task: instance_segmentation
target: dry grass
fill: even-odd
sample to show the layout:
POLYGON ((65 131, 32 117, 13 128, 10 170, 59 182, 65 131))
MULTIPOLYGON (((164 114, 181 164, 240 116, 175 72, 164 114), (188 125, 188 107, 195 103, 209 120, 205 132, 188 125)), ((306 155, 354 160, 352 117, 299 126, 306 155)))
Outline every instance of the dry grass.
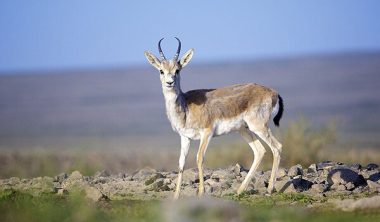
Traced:
MULTIPOLYGON (((70 149, 37 149, 32 149, 12 150, 8 149, 0 150, 0 178, 6 178, 14 176, 22 177, 53 176, 63 172, 70 172, 74 170, 78 170, 84 174, 91 175, 97 171, 105 169, 113 173, 124 172, 130 173, 140 168, 147 167, 151 167, 161 170, 177 170, 178 159, 179 155, 179 149, 173 150, 164 150, 160 152, 150 149, 128 150, 116 149, 104 150, 96 148, 70 149)), ((287 127, 282 128, 276 135, 283 142, 283 153, 281 163, 281 167, 288 167, 297 164, 301 164, 306 167, 313 163, 320 162, 324 160, 332 160, 347 163, 357 163, 366 164, 370 162, 378 163, 380 159, 380 150, 371 148, 356 148, 352 145, 342 145, 336 143, 338 133, 337 128, 333 121, 325 125, 318 128, 313 128, 304 118, 297 121, 289 123, 287 127)), ((249 169, 253 159, 253 153, 247 144, 241 139, 237 139, 225 144, 213 145, 207 152, 205 160, 205 166, 211 168, 224 167, 238 163, 249 169)), ((195 157, 197 149, 194 147, 190 151, 186 164, 186 168, 195 167, 195 157)), ((271 169, 272 155, 268 148, 268 150, 261 165, 261 169, 271 169)))

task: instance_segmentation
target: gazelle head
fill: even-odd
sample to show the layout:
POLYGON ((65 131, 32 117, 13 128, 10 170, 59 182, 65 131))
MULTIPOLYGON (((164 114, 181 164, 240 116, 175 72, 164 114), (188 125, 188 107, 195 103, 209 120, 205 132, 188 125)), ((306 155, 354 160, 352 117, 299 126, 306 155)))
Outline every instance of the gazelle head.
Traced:
POLYGON ((180 60, 178 60, 181 48, 181 41, 175 36, 178 42, 178 46, 177 51, 173 59, 167 60, 161 48, 161 43, 164 38, 161 39, 158 43, 158 49, 160 54, 161 60, 159 59, 151 53, 145 50, 145 56, 150 64, 154 67, 160 71, 160 79, 162 84, 163 90, 180 90, 180 73, 181 69, 187 65, 191 59, 193 55, 193 49, 188 50, 180 60))

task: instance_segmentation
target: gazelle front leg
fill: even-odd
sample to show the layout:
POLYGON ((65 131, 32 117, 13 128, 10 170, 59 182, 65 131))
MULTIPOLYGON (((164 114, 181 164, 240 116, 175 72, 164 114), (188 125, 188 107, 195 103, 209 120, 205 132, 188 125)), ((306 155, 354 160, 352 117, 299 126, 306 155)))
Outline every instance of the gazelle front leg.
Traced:
POLYGON ((186 137, 182 136, 181 137, 181 152, 179 160, 179 172, 177 181, 176 190, 174 196, 174 198, 175 200, 179 198, 180 191, 181 187, 182 181, 183 172, 187 154, 188 154, 189 149, 190 145, 190 139, 186 137))
POLYGON ((197 163, 199 175, 199 190, 198 194, 199 196, 203 195, 204 191, 204 183, 203 170, 203 166, 204 156, 208 146, 210 140, 212 136, 212 131, 211 129, 207 129, 202 133, 201 134, 201 138, 199 147, 197 155, 197 163))

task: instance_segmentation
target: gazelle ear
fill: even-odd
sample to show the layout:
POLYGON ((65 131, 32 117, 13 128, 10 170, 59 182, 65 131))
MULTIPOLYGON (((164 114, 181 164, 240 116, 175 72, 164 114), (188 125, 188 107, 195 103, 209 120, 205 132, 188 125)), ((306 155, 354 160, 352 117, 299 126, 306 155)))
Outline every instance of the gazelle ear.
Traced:
POLYGON ((181 67, 185 67, 190 61, 193 55, 194 50, 192 49, 191 49, 187 51, 183 56, 180 61, 180 63, 181 67))
POLYGON ((161 63, 158 58, 148 51, 145 51, 144 54, 147 59, 149 63, 157 69, 160 70, 160 67, 161 63))

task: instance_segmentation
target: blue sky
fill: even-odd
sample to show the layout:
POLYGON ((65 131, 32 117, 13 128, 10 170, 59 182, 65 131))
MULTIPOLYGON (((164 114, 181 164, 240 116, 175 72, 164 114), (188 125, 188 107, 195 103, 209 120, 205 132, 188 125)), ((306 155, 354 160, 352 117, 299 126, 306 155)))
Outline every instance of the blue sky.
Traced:
POLYGON ((88 68, 124 67, 146 64, 143 51, 148 49, 157 55, 157 41, 162 37, 167 37, 162 46, 168 57, 172 56, 176 47, 176 40, 172 37, 177 36, 182 40, 183 53, 189 48, 195 48, 194 63, 202 63, 232 60, 236 61, 262 58, 294 56, 306 54, 343 52, 350 51, 380 50, 380 1, 353 0, 285 1, 264 0, 260 1, 208 1, 194 0, 185 2, 164 0, 159 1, 95 0, 60 0, 56 1, 46 0, 1 0, 0 5, 0 72, 7 72, 88 68))

